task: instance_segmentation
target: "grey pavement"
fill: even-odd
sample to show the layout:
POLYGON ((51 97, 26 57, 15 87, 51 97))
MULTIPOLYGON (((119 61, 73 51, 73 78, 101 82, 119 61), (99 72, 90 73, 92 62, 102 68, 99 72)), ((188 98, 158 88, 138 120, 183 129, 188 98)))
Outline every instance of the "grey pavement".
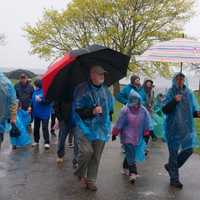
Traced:
POLYGON ((152 143, 149 158, 142 164, 138 165, 139 176, 134 185, 130 184, 127 177, 120 174, 120 172, 123 156, 119 142, 109 142, 106 146, 101 163, 98 180, 98 192, 91 192, 85 189, 81 189, 77 179, 73 174, 72 161, 72 156, 73 150, 69 148, 66 149, 65 161, 63 165, 56 165, 56 141, 53 140, 52 148, 47 151, 44 150, 42 144, 39 149, 30 147, 24 149, 12 150, 8 143, 8 141, 4 143, 3 149, 0 153, 0 200, 147 200, 200 200, 200 156, 195 154, 190 158, 186 164, 180 171, 182 181, 184 185, 183 191, 170 188, 168 174, 163 168, 164 163, 167 161, 168 154, 165 145, 161 142, 152 143))

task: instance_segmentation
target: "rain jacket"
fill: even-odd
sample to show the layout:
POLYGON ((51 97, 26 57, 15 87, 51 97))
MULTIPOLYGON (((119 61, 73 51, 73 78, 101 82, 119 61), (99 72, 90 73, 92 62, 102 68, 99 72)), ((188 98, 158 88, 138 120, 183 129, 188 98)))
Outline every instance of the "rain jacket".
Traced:
POLYGON ((164 101, 164 106, 162 110, 166 114, 165 125, 165 131, 166 137, 168 144, 172 145, 177 148, 181 147, 183 149, 194 148, 192 147, 198 146, 198 141, 193 117, 194 117, 196 111, 199 111, 199 106, 195 97, 192 91, 188 88, 187 84, 184 85, 183 89, 178 88, 176 81, 177 74, 173 79, 172 86, 169 90, 164 101), (181 101, 176 103, 175 98, 176 94, 180 94, 183 96, 181 101))
POLYGON ((146 108, 142 105, 141 104, 141 97, 134 91, 130 93, 128 101, 128 104, 122 109, 118 119, 116 123, 113 128, 112 134, 116 136, 116 135, 120 135, 120 139, 122 144, 131 144, 136 147, 136 160, 140 160, 141 161, 145 159, 145 151, 146 146, 143 138, 144 134, 145 134, 150 131, 150 117, 149 113, 146 108), (138 99, 140 105, 138 109, 137 109, 133 107, 133 102, 137 99, 138 99))
POLYGON ((137 88, 133 86, 135 85, 131 84, 129 84, 125 86, 124 87, 116 96, 116 99, 121 103, 124 105, 126 105, 128 103, 128 99, 129 95, 131 92, 132 91, 134 91, 138 93, 138 95, 139 93, 142 99, 142 103, 143 101, 143 94, 141 92, 141 88, 137 88))
POLYGON ((0 133, 3 133, 9 131, 7 128, 9 127, 8 120, 16 117, 16 111, 17 107, 16 100, 16 93, 14 88, 11 82, 6 78, 4 74, 0 72, 0 133))
POLYGON ((110 116, 113 111, 113 98, 110 92, 106 86, 104 85, 99 86, 101 87, 95 86, 90 82, 88 81, 89 82, 80 83, 82 84, 78 85, 74 92, 73 114, 73 118, 76 123, 76 124, 81 130, 81 131, 87 139, 91 141, 98 140, 105 141, 105 142, 109 140, 111 125, 111 120, 110 116), (97 106, 101 106, 103 111, 103 113, 101 114, 93 115, 93 109, 97 106))
POLYGON ((36 117, 42 119, 48 119, 50 118, 52 107, 51 109, 51 104, 45 100, 43 93, 43 90, 41 89, 36 89, 33 94, 32 99, 32 109, 33 107, 32 111, 33 117, 36 117), (37 102, 36 100, 36 96, 40 96, 42 100, 41 102, 37 102))
POLYGON ((19 100, 21 104, 22 109, 27 110, 29 106, 30 107, 31 105, 31 100, 34 90, 33 86, 29 83, 28 84, 28 81, 26 85, 22 85, 20 82, 16 84, 15 87, 17 97, 19 100))
POLYGON ((11 137, 11 143, 17 147, 22 147, 32 143, 31 137, 28 131, 28 125, 29 125, 31 121, 31 117, 29 113, 28 112, 21 109, 20 108, 17 112, 16 123, 16 125, 20 133, 19 137, 11 137))

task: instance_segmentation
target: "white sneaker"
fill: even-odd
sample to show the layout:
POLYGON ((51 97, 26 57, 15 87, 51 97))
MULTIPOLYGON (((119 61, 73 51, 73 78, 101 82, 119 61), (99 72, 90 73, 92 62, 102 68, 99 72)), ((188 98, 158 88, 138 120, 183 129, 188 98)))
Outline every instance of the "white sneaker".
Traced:
POLYGON ((48 144, 44 144, 44 148, 47 149, 51 148, 50 147, 50 145, 48 144))
POLYGON ((128 176, 129 176, 129 170, 127 169, 122 169, 121 172, 121 174, 128 176))
POLYGON ((34 142, 33 144, 32 142, 32 147, 40 146, 39 145, 39 143, 34 142))
POLYGON ((133 173, 131 175, 130 173, 129 180, 131 183, 135 183, 137 175, 133 173))

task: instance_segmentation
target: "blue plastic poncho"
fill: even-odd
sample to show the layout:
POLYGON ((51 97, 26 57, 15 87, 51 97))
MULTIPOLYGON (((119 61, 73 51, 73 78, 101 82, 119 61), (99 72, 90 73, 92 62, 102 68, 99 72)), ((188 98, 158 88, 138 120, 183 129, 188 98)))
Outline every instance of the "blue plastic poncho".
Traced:
POLYGON ((168 91, 165 99, 164 100, 164 106, 166 105, 173 100, 177 94, 179 94, 183 95, 182 100, 178 103, 173 111, 167 114, 166 113, 165 128, 165 132, 168 145, 172 145, 176 148, 180 148, 185 149, 192 148, 198 146, 198 140, 196 132, 195 127, 193 116, 194 111, 199 111, 199 106, 195 97, 193 93, 188 87, 188 86, 185 82, 185 84, 183 89, 178 88, 177 84, 176 83, 176 78, 178 74, 176 74, 173 79, 172 86, 168 91))
POLYGON ((87 139, 91 141, 98 140, 107 141, 109 140, 110 132, 111 127, 110 114, 113 110, 113 98, 110 92, 106 86, 102 85, 101 87, 97 87, 93 86, 90 82, 85 82, 81 84, 75 89, 74 95, 73 112, 73 113, 76 124, 81 130, 81 131, 87 139), (76 109, 91 108, 92 108, 98 105, 102 107, 103 113, 92 118, 82 120, 79 115, 75 111, 76 109))
POLYGON ((28 112, 23 110, 24 109, 19 109, 17 112, 16 121, 16 125, 20 132, 20 136, 18 137, 11 137, 11 143, 17 147, 22 147, 32 143, 32 140, 30 135, 28 131, 28 125, 29 125, 31 121, 31 117, 29 113, 28 112))
POLYGON ((128 100, 128 104, 122 109, 118 119, 116 123, 113 128, 114 133, 116 130, 118 135, 119 133, 120 135, 120 139, 122 144, 131 144, 137 148, 135 148, 136 160, 137 162, 146 160, 145 159, 145 151, 146 145, 143 138, 145 131, 149 131, 150 129, 150 117, 149 113, 146 108, 142 105, 141 104, 141 98, 138 93, 137 93, 133 91, 133 92, 130 93, 128 100), (140 105, 140 107, 138 108, 134 108, 135 103, 140 105))
POLYGON ((8 123, 8 119, 10 119, 11 115, 11 106, 14 104, 16 104, 16 93, 14 88, 11 82, 4 74, 0 72, 0 133, 8 132, 10 128, 9 124, 8 123))
POLYGON ((155 103, 153 108, 152 117, 154 122, 154 126, 153 130, 156 137, 161 138, 165 140, 164 128, 164 124, 165 116, 163 112, 162 111, 163 103, 164 102, 159 99, 159 94, 156 98, 155 103))

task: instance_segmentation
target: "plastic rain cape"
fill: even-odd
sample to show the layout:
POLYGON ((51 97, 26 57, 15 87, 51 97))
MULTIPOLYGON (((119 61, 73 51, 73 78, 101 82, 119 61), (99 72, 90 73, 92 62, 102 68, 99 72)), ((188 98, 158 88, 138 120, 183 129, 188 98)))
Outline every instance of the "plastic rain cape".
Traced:
POLYGON ((165 124, 165 131, 166 137, 168 144, 172 145, 176 148, 188 149, 189 148, 197 147, 199 144, 196 132, 195 127, 193 116, 194 111, 199 111, 199 106, 197 102, 196 98, 193 93, 189 88, 188 85, 187 80, 185 81, 185 85, 183 89, 178 88, 176 82, 176 76, 179 74, 176 74, 173 79, 172 86, 168 91, 166 96, 164 100, 164 105, 165 105, 171 101, 178 94, 179 94, 183 95, 182 100, 178 103, 177 104, 174 110, 170 113, 166 115, 165 124))
POLYGON ((73 116, 74 119, 76 124, 81 130, 81 131, 87 139, 91 141, 98 140, 107 141, 109 140, 111 125, 110 116, 110 112, 113 111, 113 98, 109 90, 103 84, 102 86, 98 88, 93 86, 93 85, 88 82, 85 82, 81 84, 75 89, 74 95, 73 116), (79 116, 75 111, 76 109, 91 108, 95 107, 97 105, 102 107, 103 113, 92 118, 82 120, 79 116))
POLYGON ((11 82, 4 74, 0 72, 0 133, 8 132, 9 131, 11 127, 10 124, 7 123, 8 119, 10 119, 10 106, 16 102, 16 93, 14 88, 11 82))
POLYGON ((28 131, 28 126, 31 121, 30 113, 29 115, 28 112, 21 109, 20 108, 17 112, 16 123, 16 125, 20 132, 20 136, 18 137, 11 137, 11 141, 12 145, 16 145, 16 147, 22 147, 32 143, 31 137, 28 131))
POLYGON ((143 138, 144 132, 146 130, 150 130, 150 121, 151 121, 149 113, 144 106, 140 106, 139 110, 135 111, 131 110, 131 108, 130 107, 134 105, 137 101, 134 99, 139 99, 139 103, 141 104, 141 99, 140 95, 136 92, 132 91, 129 96, 128 103, 125 107, 122 108, 121 112, 117 121, 114 127, 120 131, 120 139, 122 144, 130 143, 136 147, 136 162, 141 162, 145 160, 145 152, 146 146, 145 142, 143 138))

